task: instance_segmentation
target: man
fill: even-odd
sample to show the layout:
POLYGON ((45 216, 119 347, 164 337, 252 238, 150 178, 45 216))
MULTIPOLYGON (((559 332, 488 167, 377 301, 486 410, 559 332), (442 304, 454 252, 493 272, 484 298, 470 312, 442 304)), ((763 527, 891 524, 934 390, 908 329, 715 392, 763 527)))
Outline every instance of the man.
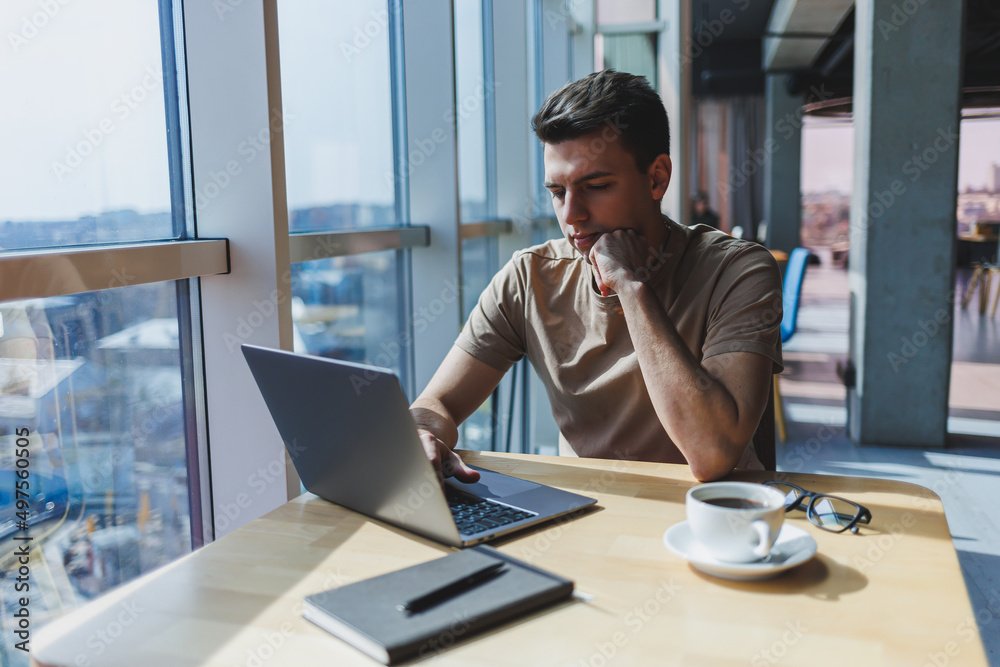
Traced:
POLYGON ((704 224, 716 229, 720 229, 719 216, 710 207, 707 193, 703 191, 699 191, 693 200, 692 205, 692 225, 704 224))
POLYGON ((672 172, 667 115, 659 98, 643 78, 609 70, 592 74, 553 93, 533 119, 533 127, 544 148, 545 184, 564 237, 516 253, 491 281, 450 352, 411 409, 428 456, 443 473, 471 483, 479 477, 453 451, 458 439, 457 426, 486 399, 512 364, 526 354, 547 389, 556 423, 574 453, 581 456, 687 463, 698 480, 718 479, 736 468, 761 468, 750 443, 767 402, 771 373, 781 371, 780 339, 781 291, 777 266, 767 249, 703 227, 684 227, 662 216, 660 209, 672 172))

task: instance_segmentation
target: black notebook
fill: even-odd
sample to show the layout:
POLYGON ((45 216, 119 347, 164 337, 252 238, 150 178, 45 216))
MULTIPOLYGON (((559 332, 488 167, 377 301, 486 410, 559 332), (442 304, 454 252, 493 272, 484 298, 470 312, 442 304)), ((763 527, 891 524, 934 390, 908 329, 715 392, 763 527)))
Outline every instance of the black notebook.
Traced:
POLYGON ((392 664, 412 657, 426 657, 449 647, 480 631, 569 597, 573 591, 572 581, 545 571, 486 546, 477 546, 438 559, 306 597, 303 614, 305 618, 384 664, 392 664), (401 610, 398 606, 451 582, 461 579, 497 561, 505 561, 504 566, 467 589, 418 613, 401 610))

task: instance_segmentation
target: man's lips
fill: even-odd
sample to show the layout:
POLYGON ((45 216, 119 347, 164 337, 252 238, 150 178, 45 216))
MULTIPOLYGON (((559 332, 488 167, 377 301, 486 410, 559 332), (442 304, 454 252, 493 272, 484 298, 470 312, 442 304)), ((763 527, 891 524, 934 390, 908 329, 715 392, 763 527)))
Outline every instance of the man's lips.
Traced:
POLYGON ((577 247, 582 250, 593 246, 601 235, 601 233, 594 233, 590 234, 574 234, 570 236, 577 247))

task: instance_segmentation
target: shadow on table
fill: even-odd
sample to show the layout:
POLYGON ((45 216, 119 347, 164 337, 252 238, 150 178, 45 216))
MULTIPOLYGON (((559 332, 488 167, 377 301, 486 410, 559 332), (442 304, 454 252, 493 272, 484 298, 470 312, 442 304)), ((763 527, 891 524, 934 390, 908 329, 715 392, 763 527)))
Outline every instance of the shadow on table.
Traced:
POLYGON ((692 571, 704 581, 730 589, 760 594, 785 595, 803 595, 825 601, 837 601, 843 596, 860 591, 868 585, 868 578, 860 571, 852 567, 844 565, 822 555, 819 555, 802 565, 781 574, 771 579, 754 581, 732 581, 705 574, 692 567, 692 571))

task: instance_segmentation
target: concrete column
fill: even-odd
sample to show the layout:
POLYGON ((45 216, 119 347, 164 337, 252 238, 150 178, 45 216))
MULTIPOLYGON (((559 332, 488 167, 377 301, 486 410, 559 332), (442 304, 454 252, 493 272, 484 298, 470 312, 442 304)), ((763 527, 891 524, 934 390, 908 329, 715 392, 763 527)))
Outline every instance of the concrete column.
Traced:
POLYGON ((691 154, 690 145, 693 110, 691 76, 691 0, 658 0, 658 17, 666 24, 658 39, 659 91, 668 115, 670 126, 670 153, 673 163, 671 182, 662 203, 662 211, 680 224, 689 224, 691 189, 688 161, 691 154))
POLYGON ((856 4, 855 70, 854 75, 855 175, 852 207, 850 265, 851 315, 850 358, 857 375, 848 395, 850 438, 862 443, 936 447, 945 445, 952 343, 952 302, 962 50, 963 3, 959 2, 924 3, 914 0, 899 3, 859 0, 856 4))
POLYGON ((766 104, 764 159, 764 218, 767 224, 766 244, 771 248, 788 251, 800 245, 801 217, 802 202, 800 185, 801 165, 802 95, 790 95, 787 87, 789 76, 782 74, 768 74, 766 78, 765 92, 766 104))

